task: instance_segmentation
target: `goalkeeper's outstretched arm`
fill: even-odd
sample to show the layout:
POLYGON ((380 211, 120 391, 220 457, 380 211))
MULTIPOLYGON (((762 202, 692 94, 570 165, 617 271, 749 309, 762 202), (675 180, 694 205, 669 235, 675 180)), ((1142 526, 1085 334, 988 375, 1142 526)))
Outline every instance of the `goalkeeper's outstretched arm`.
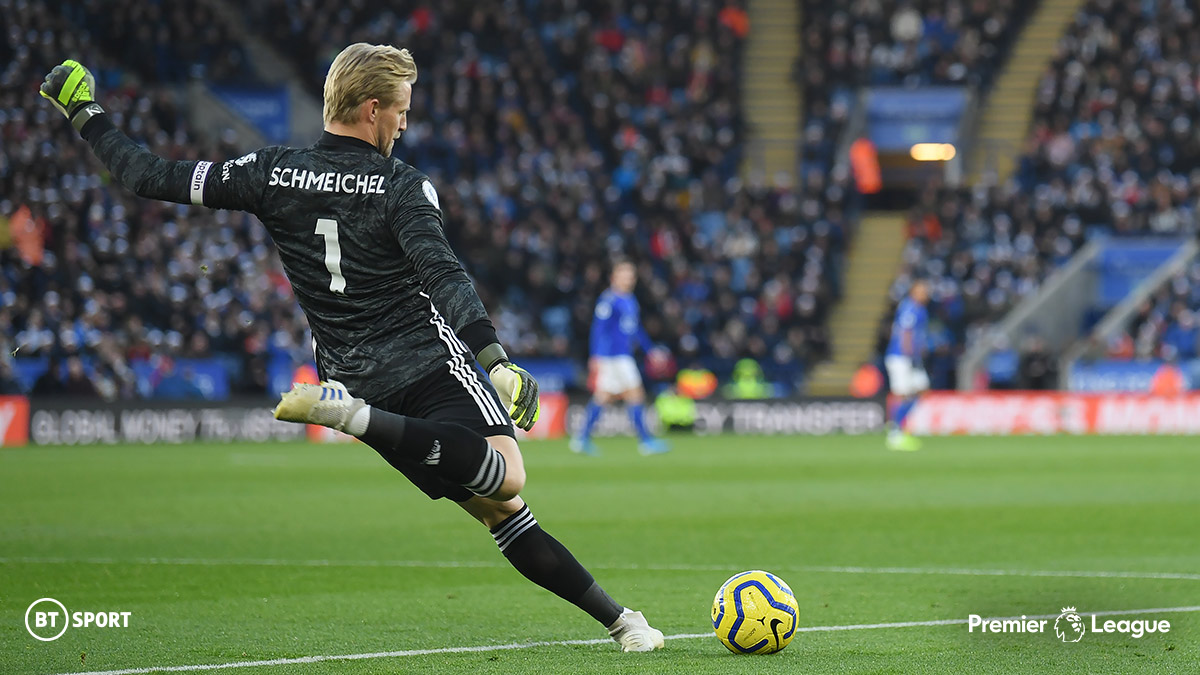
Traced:
MULTIPOLYGON (((253 211, 266 178, 261 171, 269 162, 225 162, 221 171, 237 168, 241 181, 206 181, 213 162, 167 160, 147 151, 118 129, 94 98, 95 79, 84 65, 69 59, 47 74, 40 94, 51 102, 86 140, 117 181, 140 196, 179 203, 253 211)), ((407 210, 396 219, 396 235, 407 256, 414 262, 434 305, 446 308, 453 327, 488 372, 515 425, 526 430, 531 429, 539 414, 537 382, 528 372, 511 363, 497 338, 483 305, 444 236, 439 208, 429 201, 407 210)))
POLYGON ((164 159, 145 149, 117 128, 101 105, 94 100, 95 80, 88 69, 76 61, 68 60, 51 70, 39 90, 71 123, 92 148, 97 157, 120 184, 142 197, 179 203, 245 210, 253 210, 254 181, 243 181, 216 190, 205 180, 213 162, 191 160, 181 161, 164 159))
POLYGON ((98 159, 104 164, 119 183, 141 197, 180 203, 191 203, 190 177, 194 174, 198 162, 166 160, 145 149, 115 127, 107 114, 94 116, 81 130, 81 135, 91 146, 98 159))

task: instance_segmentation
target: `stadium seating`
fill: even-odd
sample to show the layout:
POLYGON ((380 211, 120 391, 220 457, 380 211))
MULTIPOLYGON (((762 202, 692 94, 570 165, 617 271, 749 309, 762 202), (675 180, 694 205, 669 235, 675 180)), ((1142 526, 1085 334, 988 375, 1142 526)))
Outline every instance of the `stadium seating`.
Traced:
POLYGON ((849 116, 858 87, 876 85, 960 85, 987 88, 1017 32, 1035 3, 1012 0, 993 2, 960 2, 956 0, 922 0, 915 2, 888 0, 846 3, 835 0, 800 0, 804 23, 802 56, 794 74, 803 85, 805 106, 804 163, 809 170, 827 170, 832 164, 837 140, 849 116))
MULTIPOLYGON (((266 12, 290 21, 256 23, 317 91, 334 46, 357 39, 411 45, 423 70, 403 155, 440 181, 453 237, 514 354, 580 358, 592 302, 604 283, 600 253, 632 255, 643 272, 642 298, 652 335, 681 355, 726 373, 738 357, 754 356, 777 381, 793 385, 829 350, 823 319, 838 293, 841 250, 854 225, 855 201, 846 176, 810 170, 792 191, 743 184, 737 176, 741 132, 737 76, 740 41, 711 6, 682 2, 633 5, 623 14, 586 1, 570 12, 553 3, 529 3, 529 15, 512 14, 499 1, 406 8, 370 0, 337 7, 296 0, 249 4, 251 20, 266 12)), ((308 338, 268 244, 251 217, 143 202, 105 186, 100 168, 35 96, 36 81, 65 52, 93 63, 108 104, 130 133, 168 157, 224 157, 239 153, 233 138, 206 141, 193 134, 170 92, 157 86, 183 77, 252 82, 255 70, 223 17, 204 1, 171 11, 151 40, 156 58, 130 52, 125 27, 165 12, 160 4, 125 0, 103 17, 92 2, 20 3, 4 14, 0 61, 4 61, 0 213, 13 246, 3 249, 4 341, 36 360, 81 353, 94 372, 115 373, 151 356, 257 358, 234 389, 265 390, 265 358, 302 358, 308 338)), ((1044 78, 1029 147, 1012 185, 964 189, 931 186, 909 221, 914 235, 894 295, 915 272, 935 277, 936 352, 949 364, 978 328, 998 318, 1095 232, 1175 232, 1193 218, 1200 181, 1187 172, 1200 162, 1200 148, 1186 109, 1195 92, 1187 51, 1198 31, 1170 2, 1144 4, 1090 3, 1061 44, 1062 54, 1044 78), (1148 104, 1133 118, 1128 101, 1148 104)), ((840 4, 805 0, 805 50, 826 55, 798 69, 806 87, 808 165, 828 168, 850 88, 866 83, 988 83, 1025 9, 932 2, 915 7, 926 16, 915 41, 908 11, 888 3, 840 4)))
POLYGON ((1109 345, 1108 357, 1121 359, 1137 358, 1144 359, 1162 359, 1170 361, 1189 361, 1200 357, 1200 264, 1194 264, 1186 274, 1178 275, 1141 307, 1128 324, 1125 337, 1109 345))
MULTIPOLYGON (((846 177, 810 176, 795 192, 742 184, 737 175, 741 134, 737 74, 740 40, 712 7, 685 2, 634 5, 626 14, 610 13, 605 3, 582 3, 573 11, 535 2, 537 17, 509 13, 501 2, 451 3, 398 16, 393 3, 360 2, 340 7, 282 1, 252 4, 247 12, 282 12, 289 22, 256 22, 318 89, 334 46, 354 40, 403 43, 414 50, 422 71, 402 155, 439 181, 452 241, 468 265, 511 353, 583 359, 593 300, 607 283, 601 276, 608 256, 625 255, 638 261, 644 282, 639 290, 652 337, 676 351, 681 366, 700 361, 724 375, 738 358, 753 356, 788 390, 801 381, 806 366, 829 352, 823 319, 837 292, 839 258, 852 208, 846 177)), ((100 168, 33 94, 38 79, 67 48, 39 43, 37 57, 11 67, 8 86, 24 110, 41 111, 25 133, 30 151, 4 172, 10 198, 4 214, 45 229, 50 264, 37 267, 5 251, 5 275, 22 296, 4 337, 45 368, 51 355, 83 354, 90 368, 98 358, 99 341, 127 359, 226 355, 240 363, 244 349, 259 359, 231 370, 265 392, 262 358, 304 357, 306 330, 261 230, 243 215, 149 203, 101 186, 62 206, 63 185, 103 184, 100 168), (60 158, 35 170, 36 154, 50 152, 49 138, 60 158), (57 306, 34 307, 47 292, 57 306), (97 302, 108 319, 88 317, 97 302), (98 301, 80 289, 104 289, 98 301), (133 344, 144 326, 149 344, 133 344), (36 191, 26 185, 31 176, 42 176, 36 191)), ((234 80, 254 71, 218 14, 202 3, 165 22, 155 61, 129 53, 121 26, 163 10, 158 4, 125 1, 104 21, 92 3, 68 3, 55 15, 40 1, 13 17, 22 41, 29 27, 52 21, 88 44, 107 103, 130 133, 167 157, 222 157, 239 154, 233 143, 198 140, 159 83, 186 76, 234 80), (208 17, 197 48, 172 38, 193 12, 208 17)), ((10 120, 4 135, 18 133, 10 120)))
POLYGON ((16 3, 0 14, 0 63, 7 64, 0 80, 0 200, 0 294, 0 337, 5 357, 16 355, 16 372, 25 390, 53 364, 53 375, 40 382, 51 391, 62 384, 71 357, 78 355, 101 395, 111 398, 153 395, 155 387, 171 369, 170 358, 227 356, 227 390, 265 393, 267 362, 274 354, 307 353, 306 324, 298 314, 263 229, 246 215, 139 200, 122 189, 110 189, 106 173, 71 129, 36 92, 44 74, 68 53, 93 66, 108 110, 129 134, 166 158, 223 157, 238 155, 235 138, 207 140, 196 137, 169 91, 138 83, 129 63, 113 58, 99 47, 110 39, 78 28, 80 16, 53 2, 16 3))
POLYGON ((761 360, 772 378, 793 389, 807 365, 828 353, 823 318, 837 291, 837 272, 850 197, 845 178, 814 176, 795 193, 744 185, 736 178, 741 137, 737 70, 741 42, 712 6, 688 2, 634 3, 625 13, 611 10, 608 3, 582 2, 571 12, 558 3, 528 3, 529 14, 512 13, 500 2, 458 3, 397 9, 393 3, 361 2, 345 8, 293 0, 274 0, 246 10, 258 26, 269 16, 291 16, 290 22, 274 22, 267 34, 278 49, 289 55, 316 93, 337 46, 352 41, 391 42, 412 48, 421 72, 402 156, 442 184, 451 237, 498 322, 502 337, 518 354, 584 357, 592 304, 608 280, 600 278, 605 256, 623 254, 639 260, 644 283, 640 291, 653 337, 673 348, 682 360, 700 359, 723 375, 744 355, 761 360))
MULTIPOLYGON (((1189 10, 1166 0, 1146 3, 1088 2, 1059 44, 1060 54, 1042 78, 1027 151, 1020 160, 1017 175, 1005 186, 955 189, 930 187, 910 219, 912 235, 903 269, 892 290, 897 299, 914 274, 935 278, 932 316, 936 317, 935 348, 952 360, 983 327, 1000 318, 1091 236, 1193 233, 1200 188, 1200 144, 1192 118, 1196 97, 1194 45, 1200 44, 1200 29, 1189 10)), ((1169 300, 1158 313, 1185 321, 1169 300)), ((1161 351, 1154 338, 1146 337, 1146 352, 1161 351)), ((952 372, 936 385, 953 386, 952 372)), ((1144 325, 1159 326, 1167 319, 1152 319, 1144 325)), ((1166 327, 1151 330, 1154 336, 1166 335, 1166 327)))
POLYGON ((234 38, 233 28, 212 0, 194 0, 184 3, 148 2, 144 0, 120 0, 100 2, 81 0, 63 0, 55 6, 73 21, 77 29, 84 27, 100 49, 122 66, 148 82, 177 82, 193 79, 230 84, 256 83, 257 79, 244 47, 234 38))

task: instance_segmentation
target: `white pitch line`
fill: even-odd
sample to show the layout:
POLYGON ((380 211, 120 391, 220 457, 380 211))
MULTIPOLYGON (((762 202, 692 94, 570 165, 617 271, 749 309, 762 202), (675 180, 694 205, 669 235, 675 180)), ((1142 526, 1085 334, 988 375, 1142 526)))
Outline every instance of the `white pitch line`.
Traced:
POLYGON ((508 563, 485 561, 427 561, 405 560, 334 560, 312 559, 240 559, 170 558, 149 557, 137 558, 84 557, 80 558, 62 557, 0 557, 0 564, 83 564, 108 565, 214 566, 320 567, 415 568, 508 568, 508 563))
MULTIPOLYGON (((123 565, 215 566, 321 567, 398 568, 494 568, 507 569, 509 564, 499 561, 428 561, 404 560, 244 559, 173 558, 148 557, 144 558, 71 557, 0 557, 0 564, 76 564, 123 565)), ((1183 580, 1200 581, 1200 573, 1145 571, 1030 570, 942 567, 928 567, 803 566, 782 565, 768 567, 774 569, 813 573, 929 575, 938 576, 995 576, 1073 578, 1109 578, 1183 580)), ((589 568, 607 570, 687 572, 724 572, 749 567, 736 565, 638 564, 588 564, 589 568)))
MULTIPOLYGON (((241 668, 304 664, 331 661, 347 661, 445 654, 492 652, 554 646, 596 645, 610 643, 609 638, 580 640, 546 641, 425 649, 334 655, 328 655, 213 664, 149 667, 102 671, 86 671, 59 675, 143 675, 158 673, 207 671, 241 668)), ((945 619, 939 620, 843 625, 798 627, 795 632, 822 632, 941 626, 967 624, 969 619, 945 619)), ((1084 613, 1098 616, 1110 616, 1200 612, 1200 606, 1101 611, 1084 613)), ((1058 614, 1045 614, 1009 617, 985 618, 984 621, 1057 618, 1058 614)), ((666 640, 698 639, 711 637, 712 632, 665 635, 666 640)))
POLYGON ((801 571, 818 573, 822 572, 852 574, 904 574, 923 575, 999 576, 1038 577, 1163 579, 1177 580, 1200 580, 1200 573, 1166 572, 1061 570, 1011 570, 1001 569, 955 568, 860 567, 852 566, 832 567, 808 566, 796 568, 801 571))

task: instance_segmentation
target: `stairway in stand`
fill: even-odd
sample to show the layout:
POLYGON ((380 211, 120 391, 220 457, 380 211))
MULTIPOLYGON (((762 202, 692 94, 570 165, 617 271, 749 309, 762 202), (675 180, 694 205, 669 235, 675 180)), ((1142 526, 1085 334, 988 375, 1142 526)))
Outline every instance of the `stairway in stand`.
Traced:
POLYGON ((785 174, 792 185, 796 184, 795 176, 801 133, 802 109, 801 89, 789 76, 800 54, 800 0, 750 0, 747 8, 750 24, 750 31, 743 61, 743 108, 747 122, 748 135, 743 172, 747 175, 760 172, 769 185, 781 174, 785 174))
POLYGON ((977 185, 993 171, 996 183, 1003 183, 1011 176, 1029 131, 1038 81, 1056 53, 1058 42, 1084 0, 1043 0, 1021 32, 1009 58, 982 106, 983 111, 967 176, 967 185, 977 185))
POLYGON ((887 291, 896 274, 906 242, 905 219, 902 213, 881 212, 865 214, 848 253, 842 299, 835 307, 829 323, 832 360, 818 365, 811 373, 807 393, 816 396, 843 396, 848 394, 850 381, 857 369, 872 358, 878 326, 888 308, 887 291))

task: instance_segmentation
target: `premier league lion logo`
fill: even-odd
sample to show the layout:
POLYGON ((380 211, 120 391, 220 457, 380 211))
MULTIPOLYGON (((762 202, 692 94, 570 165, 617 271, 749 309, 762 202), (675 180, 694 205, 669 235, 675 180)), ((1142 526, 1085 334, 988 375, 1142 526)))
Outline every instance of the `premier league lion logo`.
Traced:
POLYGON ((1055 620, 1054 627, 1056 636, 1061 639, 1064 643, 1071 642, 1080 642, 1086 631, 1085 625, 1083 620, 1074 607, 1062 608, 1062 614, 1055 620))

